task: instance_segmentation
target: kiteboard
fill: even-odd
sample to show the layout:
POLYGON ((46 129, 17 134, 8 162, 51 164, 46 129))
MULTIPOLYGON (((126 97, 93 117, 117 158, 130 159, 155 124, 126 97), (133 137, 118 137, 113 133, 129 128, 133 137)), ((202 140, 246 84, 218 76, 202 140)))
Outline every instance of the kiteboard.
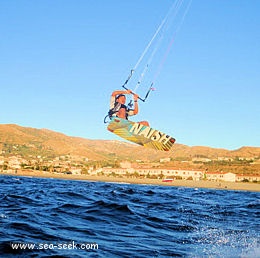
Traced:
POLYGON ((111 120, 107 127, 108 131, 109 131, 127 140, 146 147, 151 148, 156 150, 169 151, 173 145, 175 141, 175 139, 168 135, 159 131, 139 123, 116 117, 111 117, 111 120))

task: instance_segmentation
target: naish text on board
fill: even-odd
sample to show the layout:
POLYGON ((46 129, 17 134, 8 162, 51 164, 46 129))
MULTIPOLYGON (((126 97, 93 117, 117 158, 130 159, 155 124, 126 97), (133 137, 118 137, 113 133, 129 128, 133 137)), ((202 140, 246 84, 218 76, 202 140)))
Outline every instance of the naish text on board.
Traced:
POLYGON ((136 135, 142 136, 153 141, 157 141, 166 144, 172 139, 172 137, 166 134, 159 131, 143 125, 138 123, 134 123, 130 129, 129 132, 130 132, 136 135))

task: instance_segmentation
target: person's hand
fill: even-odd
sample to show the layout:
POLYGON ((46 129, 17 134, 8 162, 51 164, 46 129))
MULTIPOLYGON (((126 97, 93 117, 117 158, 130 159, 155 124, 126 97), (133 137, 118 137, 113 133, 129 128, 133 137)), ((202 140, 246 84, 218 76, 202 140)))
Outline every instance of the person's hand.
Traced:
POLYGON ((129 88, 126 92, 126 94, 132 94, 132 92, 129 88))
POLYGON ((137 101, 139 97, 137 94, 134 94, 134 101, 137 101))

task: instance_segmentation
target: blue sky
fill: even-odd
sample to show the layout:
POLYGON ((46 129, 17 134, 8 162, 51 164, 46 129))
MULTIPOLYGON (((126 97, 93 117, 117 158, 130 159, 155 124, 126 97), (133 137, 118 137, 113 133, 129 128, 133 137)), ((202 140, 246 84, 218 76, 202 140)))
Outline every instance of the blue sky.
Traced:
MULTIPOLYGON (((0 5, 0 83, 1 87, 0 116, 0 123, 5 124, 11 123, 36 128, 46 128, 69 135, 93 139, 120 139, 106 130, 103 119, 107 112, 111 92, 121 87, 171 6, 175 0, 133 0, 129 1, 111 0, 44 0, 39 1, 19 0, 1 0, 0 5)), ((244 146, 260 146, 260 109, 259 105, 260 91, 260 1, 256 0, 193 0, 188 12, 174 40, 171 50, 155 82, 156 91, 152 92, 146 103, 140 103, 140 113, 131 120, 148 120, 151 126, 175 137, 178 143, 194 146, 207 146, 219 148, 234 149, 244 146)), ((153 79, 173 32, 170 27, 165 33, 159 49, 143 82, 138 89, 139 94, 144 94, 153 79)), ((143 70, 144 63, 136 70, 136 74, 143 70)), ((171 24, 173 29, 178 22, 174 20, 171 24)), ((135 78, 130 82, 135 84, 135 78)), ((190 1, 185 0, 184 5, 190 1)))

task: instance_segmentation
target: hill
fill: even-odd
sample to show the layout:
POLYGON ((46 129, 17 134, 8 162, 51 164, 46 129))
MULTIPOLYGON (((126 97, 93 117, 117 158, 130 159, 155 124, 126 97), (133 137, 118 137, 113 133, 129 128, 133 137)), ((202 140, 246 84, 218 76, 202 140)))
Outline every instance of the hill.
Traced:
POLYGON ((171 151, 167 152, 156 151, 122 141, 118 140, 93 140, 77 137, 73 137, 46 129, 38 129, 11 124, 0 124, 0 152, 4 155, 39 156, 53 157, 63 155, 75 155, 85 157, 91 160, 109 160, 113 159, 124 160, 126 159, 131 160, 155 161, 164 158, 180 159, 203 158, 213 158, 224 157, 228 158, 241 157, 245 158, 258 157, 260 156, 260 147, 242 147, 236 150, 229 151, 231 150, 213 148, 201 146, 196 146, 190 147, 186 145, 179 144, 175 144, 171 151))

